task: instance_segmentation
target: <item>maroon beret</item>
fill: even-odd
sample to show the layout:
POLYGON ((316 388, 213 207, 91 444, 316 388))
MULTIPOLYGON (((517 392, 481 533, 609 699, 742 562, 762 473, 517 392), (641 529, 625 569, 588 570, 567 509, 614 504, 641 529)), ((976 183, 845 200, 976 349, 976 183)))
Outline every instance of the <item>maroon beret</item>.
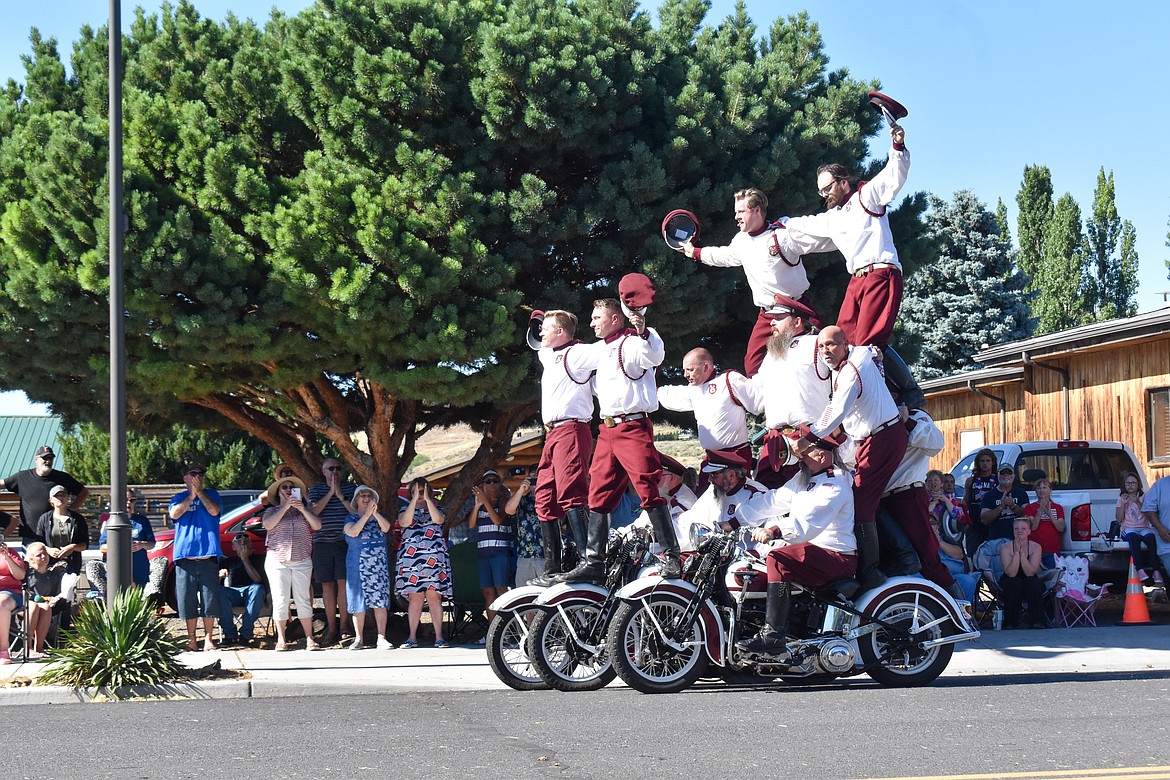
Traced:
POLYGON ((533 310, 530 316, 530 323, 536 321, 542 323, 545 316, 545 312, 541 310, 533 310))
POLYGON ((874 91, 870 91, 867 96, 869 105, 876 111, 882 113, 883 109, 891 115, 895 120, 903 118, 908 115, 908 111, 902 104, 890 97, 880 92, 874 91))
POLYGON ((806 304, 787 296, 780 294, 775 294, 773 305, 765 311, 765 315, 770 315, 789 314, 800 317, 815 323, 819 319, 815 311, 806 304))
POLYGON ((680 477, 684 477, 686 473, 687 469, 681 462, 667 455, 660 453, 660 459, 663 470, 670 472, 680 477))
POLYGON ((844 438, 836 432, 830 433, 822 437, 818 437, 811 433, 810 425, 802 424, 794 428, 785 430, 784 435, 795 442, 797 439, 804 438, 814 443, 814 446, 827 451, 832 451, 839 447, 843 442, 844 438))
POLYGON ((619 296, 623 304, 628 308, 636 311, 652 305, 655 301, 656 289, 652 281, 646 275, 639 273, 633 273, 623 276, 619 283, 619 296))
POLYGON ((736 468, 747 470, 751 468, 751 463, 735 450, 706 450, 707 463, 702 468, 704 473, 716 473, 727 469, 736 468))

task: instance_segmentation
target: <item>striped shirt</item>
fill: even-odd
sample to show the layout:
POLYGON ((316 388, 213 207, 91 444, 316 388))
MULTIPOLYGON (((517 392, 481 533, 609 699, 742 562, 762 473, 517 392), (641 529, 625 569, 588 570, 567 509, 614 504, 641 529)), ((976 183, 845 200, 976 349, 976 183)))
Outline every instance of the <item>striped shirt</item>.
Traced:
MULTIPOLYGON (((312 550, 311 529, 307 520, 299 510, 289 508, 278 525, 267 531, 266 545, 268 553, 279 563, 289 563, 310 559, 312 550)), ((279 511, 270 508, 269 512, 279 511)))
MULTIPOLYGON (((335 494, 318 515, 322 528, 316 532, 316 539, 322 541, 342 541, 344 537, 344 527, 346 519, 349 513, 340 499, 335 494)), ((314 505, 330 491, 329 484, 322 482, 310 487, 308 500, 310 505, 314 505)), ((341 485, 341 493, 347 502, 351 503, 357 486, 346 483, 341 485)))

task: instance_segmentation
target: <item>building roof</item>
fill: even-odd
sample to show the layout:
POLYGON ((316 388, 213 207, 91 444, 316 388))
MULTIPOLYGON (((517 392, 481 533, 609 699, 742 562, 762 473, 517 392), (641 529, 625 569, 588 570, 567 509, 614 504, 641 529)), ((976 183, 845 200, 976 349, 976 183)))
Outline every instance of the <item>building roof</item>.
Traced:
POLYGON ((1024 369, 1022 365, 997 366, 958 373, 920 382, 923 391, 932 395, 936 395, 988 385, 1004 384, 1009 382, 1022 381, 1024 376, 1024 369))
POLYGON ((64 462, 60 452, 59 437, 63 430, 60 416, 26 415, 23 416, 0 416, 0 479, 4 479, 19 471, 32 468, 35 450, 42 445, 48 445, 56 451, 57 457, 54 467, 65 471, 64 462))
POLYGON ((1170 337, 1170 306, 1130 317, 1094 323, 1027 339, 994 345, 974 354, 973 359, 980 363, 994 365, 1022 361, 1025 354, 1030 358, 1041 356, 1054 356, 1070 352, 1113 347, 1127 341, 1143 340, 1162 335, 1170 337))

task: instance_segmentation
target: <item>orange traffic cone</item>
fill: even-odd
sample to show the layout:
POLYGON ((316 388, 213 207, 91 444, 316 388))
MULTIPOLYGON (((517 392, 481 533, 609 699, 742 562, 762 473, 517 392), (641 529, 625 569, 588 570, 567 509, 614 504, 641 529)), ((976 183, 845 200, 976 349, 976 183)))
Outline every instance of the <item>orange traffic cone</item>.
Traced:
POLYGON ((1137 576, 1136 569, 1131 560, 1123 617, 1122 622, 1118 625, 1152 625, 1144 590, 1140 581, 1137 576))

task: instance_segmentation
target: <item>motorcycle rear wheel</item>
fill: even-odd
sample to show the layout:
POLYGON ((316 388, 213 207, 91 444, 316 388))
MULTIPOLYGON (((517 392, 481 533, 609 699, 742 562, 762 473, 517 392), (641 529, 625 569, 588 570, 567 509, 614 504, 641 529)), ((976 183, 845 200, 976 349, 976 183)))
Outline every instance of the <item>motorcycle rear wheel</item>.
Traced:
MULTIPOLYGON (((918 687, 930 684, 945 670, 953 654, 953 645, 947 644, 924 649, 917 647, 917 642, 942 638, 945 622, 920 633, 914 634, 912 642, 900 633, 880 629, 859 639, 861 656, 867 666, 876 662, 889 651, 890 657, 886 662, 868 670, 869 676, 884 687, 918 687)), ((945 618, 947 614, 943 606, 934 599, 921 594, 906 593, 896 596, 880 606, 873 617, 907 630, 945 618)))
POLYGON ((514 611, 497 613, 490 623, 486 636, 486 649, 490 667, 501 681, 515 690, 526 691, 547 689, 546 685, 532 664, 527 653, 526 644, 533 620, 543 611, 539 608, 530 606, 520 608, 514 611))
POLYGON ((603 645, 598 653, 592 653, 580 647, 574 640, 568 624, 580 637, 597 618, 602 606, 592 601, 562 604, 564 615, 557 608, 544 611, 533 620, 528 639, 527 652, 533 668, 548 687, 565 692, 600 690, 616 678, 602 632, 603 645))
POLYGON ((702 640, 702 633, 697 623, 691 626, 690 631, 677 641, 685 647, 679 652, 665 644, 655 624, 669 626, 683 614, 685 607, 680 602, 666 599, 651 600, 648 608, 642 602, 625 603, 619 607, 611 623, 607 641, 613 665, 621 679, 632 688, 643 693, 672 693, 684 690, 700 678, 708 667, 708 658, 702 640))

